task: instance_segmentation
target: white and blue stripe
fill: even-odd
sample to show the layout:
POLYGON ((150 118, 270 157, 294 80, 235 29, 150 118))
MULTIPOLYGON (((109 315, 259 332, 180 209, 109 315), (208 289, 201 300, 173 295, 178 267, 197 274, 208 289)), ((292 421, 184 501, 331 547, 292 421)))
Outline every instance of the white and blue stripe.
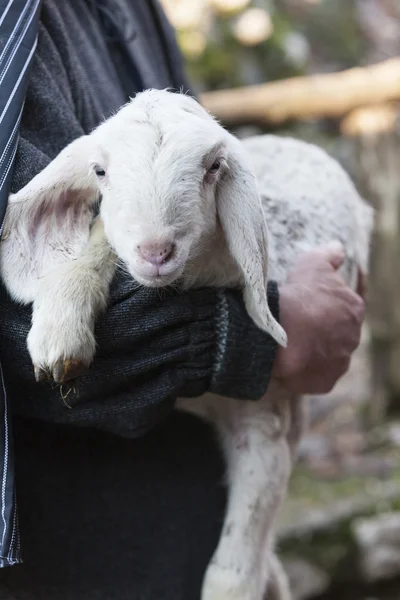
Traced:
MULTIPOLYGON (((0 0, 0 234, 6 209, 18 140, 18 133, 30 69, 37 42, 38 23, 41 0, 0 0)), ((14 462, 11 427, 10 409, 2 369, 0 363, 0 567, 13 565, 21 561, 14 475, 14 462)))

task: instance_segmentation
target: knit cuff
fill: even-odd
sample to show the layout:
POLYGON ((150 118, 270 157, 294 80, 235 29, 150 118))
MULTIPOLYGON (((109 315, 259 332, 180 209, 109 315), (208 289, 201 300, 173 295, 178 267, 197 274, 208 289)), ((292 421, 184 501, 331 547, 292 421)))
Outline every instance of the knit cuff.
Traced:
MULTIPOLYGON (((216 314, 217 346, 210 391, 221 395, 238 399, 258 400, 264 395, 268 387, 277 348, 277 344, 273 338, 258 328, 247 313, 241 292, 226 290, 219 293, 216 314)), ((275 319, 279 320, 279 294, 277 285, 274 281, 268 283, 268 300, 271 311, 275 319)))

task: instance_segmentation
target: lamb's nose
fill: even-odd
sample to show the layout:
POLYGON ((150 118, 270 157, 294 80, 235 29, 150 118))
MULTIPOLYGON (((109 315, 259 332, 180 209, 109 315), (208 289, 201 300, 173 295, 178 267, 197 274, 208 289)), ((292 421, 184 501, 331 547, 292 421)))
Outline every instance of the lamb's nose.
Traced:
POLYGON ((142 258, 148 262, 154 265, 160 265, 166 263, 172 256, 175 245, 172 241, 167 243, 144 243, 139 245, 137 249, 142 258))

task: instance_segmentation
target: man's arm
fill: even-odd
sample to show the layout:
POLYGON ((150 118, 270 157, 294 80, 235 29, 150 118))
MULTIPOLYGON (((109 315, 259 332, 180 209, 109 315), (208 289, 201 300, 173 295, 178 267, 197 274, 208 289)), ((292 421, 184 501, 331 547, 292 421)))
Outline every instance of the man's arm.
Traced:
MULTIPOLYGON (((1 299, 3 317, 0 326, 0 347, 8 349, 4 362, 4 372, 7 386, 15 411, 21 414, 48 420, 100 427, 131 435, 139 434, 149 429, 170 410, 176 397, 180 395, 196 396, 210 390, 223 395, 256 400, 262 396, 268 384, 276 349, 275 342, 256 327, 247 314, 240 291, 205 289, 184 293, 169 291, 161 296, 159 291, 140 288, 129 277, 119 274, 113 284, 109 309, 97 325, 96 336, 98 347, 94 363, 86 375, 75 382, 71 387, 55 388, 46 383, 38 384, 34 381, 33 370, 26 346, 26 338, 30 327, 31 309, 14 304, 3 289, 1 299)), ((17 191, 38 171, 42 170, 51 159, 32 143, 22 138, 19 145, 12 190, 17 191)), ((278 318, 278 296, 276 285, 271 283, 269 287, 269 299, 274 316, 278 318)))
POLYGON ((103 428, 124 435, 140 435, 154 426, 169 413, 177 396, 197 396, 210 390, 229 396, 256 399, 262 395, 267 387, 275 352, 275 343, 255 326, 247 315, 240 292, 207 289, 182 293, 170 291, 162 299, 157 291, 137 287, 128 277, 119 273, 112 288, 110 306, 96 326, 97 351, 94 363, 85 376, 73 382, 71 386, 54 387, 47 383, 36 384, 32 366, 26 347, 26 337, 30 327, 31 307, 22 307, 12 302, 3 288, 0 298, 3 317, 0 324, 0 347, 5 348, 3 368, 8 392, 15 413, 49 421, 103 428))
MULTIPOLYGON (((101 428, 125 435, 140 435, 154 426, 169 413, 177 396, 197 396, 209 391, 232 397, 257 400, 267 389, 276 350, 275 342, 255 326, 247 315, 240 292, 208 289, 180 293, 171 291, 161 299, 157 290, 137 288, 128 277, 118 274, 113 286, 109 309, 97 325, 96 336, 99 346, 93 365, 86 375, 69 386, 55 388, 46 383, 38 384, 34 381, 31 362, 26 349, 26 336, 30 326, 30 308, 17 306, 2 292, 0 299, 3 315, 0 325, 0 346, 8 350, 4 357, 4 372, 9 393, 15 411, 20 414, 46 420, 101 428)), ((290 333, 288 350, 279 351, 274 374, 284 380, 296 393, 323 392, 347 369, 351 354, 358 343, 363 313, 363 301, 342 283, 332 264, 341 255, 316 251, 304 256, 300 265, 295 267, 287 284, 281 287, 282 307, 282 323, 290 333)), ((272 311, 278 319, 278 295, 276 285, 270 282, 268 293, 272 311)))
MULTIPOLYGON (((0 299, 3 317, 0 324, 0 347, 7 348, 3 365, 7 388, 15 411, 23 415, 53 421, 104 428, 125 435, 141 435, 169 413, 177 396, 197 396, 207 391, 241 399, 258 400, 267 390, 277 348, 275 342, 255 326, 247 314, 240 291, 205 289, 186 292, 170 291, 160 296, 159 290, 138 288, 129 277, 118 274, 113 286, 109 308, 97 325, 96 336, 98 348, 94 363, 86 375, 67 387, 55 388, 46 383, 38 384, 34 381, 32 365, 26 348, 26 337, 30 328, 31 309, 14 304, 3 290, 0 299)), ((344 285, 335 271, 343 259, 341 250, 316 251, 302 257, 291 273, 287 284, 281 287, 281 322, 290 337, 287 350, 279 350, 274 375, 282 379, 296 393, 326 392, 347 368, 351 354, 358 343, 363 313, 363 301, 344 285)), ((32 144, 22 139, 19 146, 13 189, 23 184, 33 166, 40 171, 50 159, 32 144)), ((276 283, 270 282, 268 290, 269 303, 275 318, 279 319, 279 299, 276 283)))
MULTIPOLYGON (((32 366, 26 348, 26 337, 30 327, 31 309, 13 304, 3 289, 0 301, 4 317, 0 327, 0 347, 8 349, 4 365, 5 377, 15 412, 48 420, 96 426, 133 435, 148 430, 171 409, 176 395, 196 396, 209 389, 230 396, 255 399, 261 396, 267 388, 275 351, 275 343, 257 328, 247 315, 240 292, 203 290, 182 294, 168 290, 161 300, 159 291, 138 289, 131 279, 119 276, 114 283, 109 310, 99 322, 96 333, 98 347, 94 364, 86 376, 76 381, 72 389, 59 389, 34 382, 32 366), (67 409, 74 404, 74 410, 67 409)), ((78 119, 69 81, 63 69, 57 71, 53 64, 60 58, 44 30, 38 49, 26 99, 21 128, 21 135, 12 182, 12 192, 17 192, 70 142, 86 132, 78 119)), ((277 317, 278 302, 276 289, 271 283, 270 296, 271 307, 277 317)), ((92 126, 86 120, 96 115, 84 114, 88 130, 92 126)), ((85 100, 84 90, 80 90, 79 103, 85 100)))

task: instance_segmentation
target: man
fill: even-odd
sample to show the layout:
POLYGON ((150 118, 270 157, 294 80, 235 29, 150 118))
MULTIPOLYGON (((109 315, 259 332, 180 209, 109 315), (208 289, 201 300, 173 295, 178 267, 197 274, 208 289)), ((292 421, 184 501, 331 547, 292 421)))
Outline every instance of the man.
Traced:
MULTIPOLYGON (((46 383, 35 383, 25 342, 30 323, 30 308, 17 306, 1 291, 0 349, 7 397, 12 406, 23 564, 0 572, 0 597, 9 600, 90 600, 94 599, 197 600, 204 570, 217 542, 224 509, 223 466, 215 439, 208 426, 191 416, 172 413, 175 396, 193 397, 209 391, 254 402, 266 392, 271 373, 299 393, 326 393, 347 369, 352 351, 358 346, 364 311, 363 300, 345 286, 336 272, 343 259, 341 248, 328 247, 301 257, 285 285, 278 290, 274 281, 268 285, 269 304, 291 339, 287 349, 277 351, 275 343, 251 322, 244 307, 240 291, 208 289, 167 295, 161 300, 155 290, 136 289, 132 281, 120 274, 114 282, 109 310, 97 325, 98 353, 89 373, 75 382, 74 398, 46 383)), ((89 131, 139 90, 150 87, 187 87, 173 35, 156 0, 43 0, 40 14, 38 43, 31 66, 11 186, 14 193, 42 169, 72 140, 89 131)), ((27 22, 39 8, 32 0, 21 22, 27 22)), ((16 544, 11 535, 10 548, 16 544)))

